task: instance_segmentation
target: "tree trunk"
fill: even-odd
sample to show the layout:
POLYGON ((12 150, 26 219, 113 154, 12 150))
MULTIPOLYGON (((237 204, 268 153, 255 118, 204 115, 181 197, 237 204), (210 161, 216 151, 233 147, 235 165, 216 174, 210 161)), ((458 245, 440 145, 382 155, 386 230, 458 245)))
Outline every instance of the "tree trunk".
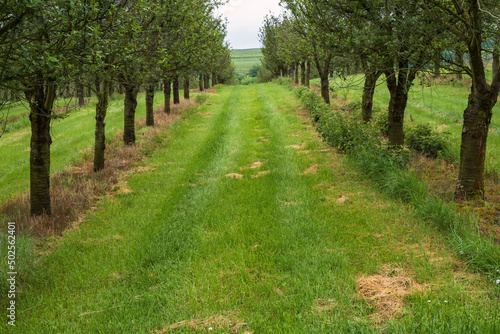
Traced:
POLYGON ((433 61, 434 66, 433 71, 433 77, 438 78, 436 77, 440 77, 441 73, 441 51, 439 50, 434 54, 433 61))
POLYGON ((120 82, 118 85, 118 92, 121 96, 122 95, 124 94, 123 87, 123 86, 120 82))
POLYGON ((154 100, 156 82, 151 82, 146 85, 146 126, 154 127, 154 100))
POLYGON ((310 87, 310 79, 311 69, 311 65, 310 61, 307 61, 306 66, 306 77, 305 84, 309 89, 310 87))
POLYGON ((301 79, 300 81, 302 86, 305 86, 306 78, 306 66, 305 62, 301 62, 300 65, 301 79))
MULTIPOLYGON (((472 75, 472 86, 468 101, 468 105, 464 112, 464 120, 462 134, 459 175, 457 185, 455 192, 455 199, 460 200, 471 198, 484 198, 484 170, 488 132, 492 116, 492 110, 497 101, 500 88, 500 80, 498 64, 498 59, 493 70, 494 74, 491 85, 487 84, 482 54, 482 41, 480 33, 476 31, 468 47, 469 58, 472 75)), ((476 12, 474 16, 478 15, 479 8, 475 7, 476 12)))
POLYGON ((173 100, 174 104, 179 104, 180 102, 179 82, 179 78, 177 74, 174 78, 173 83, 173 100))
POLYGON ((390 98, 388 114, 388 129, 389 145, 396 147, 400 147, 404 145, 404 132, 403 128, 404 120, 404 115, 407 103, 408 95, 401 89, 399 84, 395 89, 390 89, 390 98))
POLYGON ((189 76, 186 75, 184 79, 184 83, 183 87, 184 97, 185 100, 189 100, 190 98, 190 81, 189 76))
POLYGON ((109 87, 110 85, 108 80, 105 80, 103 83, 102 91, 97 91, 97 95, 98 101, 96 105, 96 117, 95 136, 94 159, 94 171, 97 172, 104 169, 105 161, 105 119, 107 111, 109 98, 109 87))
POLYGON ((124 129, 123 140, 126 145, 134 145, 136 140, 135 131, 135 114, 137 105, 137 101, 138 87, 133 83, 124 84, 125 93, 124 108, 124 129))
POLYGON ((80 106, 84 106, 85 104, 85 97, 84 88, 83 84, 79 82, 78 84, 77 82, 77 87, 78 105, 80 106))
POLYGON ((207 74, 205 74, 204 77, 204 89, 209 89, 210 87, 210 76, 207 74))
POLYGON ((321 95, 325 102, 325 103, 330 104, 329 85, 328 71, 321 71, 320 75, 321 87, 321 95))
POLYGON ((365 74, 365 83, 363 91, 362 102, 362 118, 365 123, 370 122, 372 117, 373 103, 373 98, 376 86, 377 81, 382 73, 378 71, 374 72, 370 71, 365 74))
POLYGON ((111 97, 113 95, 114 91, 114 86, 110 81, 109 84, 109 97, 111 97))
POLYGON ((200 92, 203 92, 204 91, 204 87, 203 76, 202 74, 199 74, 199 88, 200 92))
POLYGON ((163 80, 164 98, 164 113, 170 114, 171 110, 170 106, 171 90, 171 83, 170 79, 165 79, 163 80))
MULTIPOLYGON (((351 70, 352 71, 350 64, 350 62, 345 62, 344 68, 345 74, 346 76, 350 76, 352 74, 351 70)), ((331 77, 333 77, 333 69, 331 72, 331 77)))
POLYGON ((213 87, 217 84, 216 81, 216 74, 215 76, 214 72, 212 72, 212 87, 213 87))
POLYGON ((299 68, 298 64, 295 64, 294 67, 294 71, 295 77, 294 81, 297 86, 299 83, 299 68))
POLYGON ((100 92, 101 90, 100 84, 101 84, 99 77, 96 76, 95 80, 94 81, 95 87, 97 92, 100 92))
POLYGON ((461 154, 458 181, 454 197, 458 200, 463 200, 469 198, 484 198, 484 171, 486 152, 487 137, 491 120, 493 107, 496 101, 493 101, 490 92, 480 92, 473 90, 469 97, 468 105, 464 112, 464 121, 462 133, 461 154))
POLYGON ((399 60, 396 68, 391 60, 387 65, 387 68, 384 73, 385 73, 387 87, 390 93, 390 98, 388 112, 388 128, 389 146, 400 147, 404 145, 404 132, 403 127, 404 121, 404 117, 408 99, 408 93, 417 74, 424 64, 425 56, 424 52, 419 53, 411 69, 409 57, 405 53, 405 46, 404 43, 400 52, 401 56, 399 60), (391 70, 389 64, 393 66, 391 70))
POLYGON ((92 94, 90 86, 88 86, 87 89, 86 93, 86 97, 91 97, 92 94))
POLYGON ((499 69, 500 63, 500 53, 499 48, 500 40, 500 36, 496 36, 494 40, 494 45, 492 59, 492 77, 494 78, 496 75, 499 69))
POLYGON ((41 83, 45 80, 41 76, 37 78, 38 83, 31 89, 25 92, 26 97, 30 104, 31 139, 30 146, 30 190, 31 216, 41 215, 45 213, 51 215, 50 182, 50 146, 52 142, 50 131, 51 114, 55 97, 56 86, 54 82, 50 80, 45 85, 41 83))

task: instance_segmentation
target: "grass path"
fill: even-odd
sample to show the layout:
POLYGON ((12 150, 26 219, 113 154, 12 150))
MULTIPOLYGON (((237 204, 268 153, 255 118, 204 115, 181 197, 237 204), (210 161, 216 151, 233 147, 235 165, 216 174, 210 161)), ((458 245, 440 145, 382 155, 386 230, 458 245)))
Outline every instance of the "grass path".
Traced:
POLYGON ((493 333, 500 322, 494 310, 499 306, 487 281, 470 272, 443 246, 439 235, 414 219, 411 210, 376 193, 365 178, 354 171, 334 152, 319 140, 308 118, 300 114, 298 102, 286 87, 267 84, 250 86, 220 87, 207 104, 192 112, 189 118, 174 123, 163 136, 164 147, 147 160, 146 166, 129 178, 120 195, 103 199, 96 210, 85 218, 80 226, 51 242, 39 262, 36 274, 26 278, 18 296, 18 333, 126 333, 207 332, 210 328, 216 333, 303 333, 454 332, 493 333), (394 293, 378 302, 366 300, 357 292, 361 282, 365 291, 374 284, 394 293))

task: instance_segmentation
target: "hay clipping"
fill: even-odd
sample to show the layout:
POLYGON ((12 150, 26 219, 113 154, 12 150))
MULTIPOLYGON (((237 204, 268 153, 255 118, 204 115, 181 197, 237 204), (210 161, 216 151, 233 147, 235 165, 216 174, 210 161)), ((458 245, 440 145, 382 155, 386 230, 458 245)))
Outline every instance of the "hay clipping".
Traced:
POLYGON ((401 268, 388 266, 384 266, 379 274, 359 277, 357 281, 358 291, 368 304, 375 307, 375 312, 370 315, 371 320, 376 323, 379 323, 399 316, 403 313, 405 297, 417 291, 421 291, 423 287, 412 279, 410 275, 401 268))

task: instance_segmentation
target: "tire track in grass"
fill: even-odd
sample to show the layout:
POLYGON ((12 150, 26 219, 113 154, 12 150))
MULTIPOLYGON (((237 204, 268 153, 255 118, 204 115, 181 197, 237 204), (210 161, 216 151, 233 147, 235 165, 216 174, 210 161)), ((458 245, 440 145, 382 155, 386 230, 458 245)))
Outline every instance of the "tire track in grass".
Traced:
MULTIPOLYGON (((235 116, 231 111, 239 102, 237 91, 233 90, 223 96, 223 102, 211 108, 210 114, 201 116, 212 116, 197 124, 194 130, 201 136, 196 141, 185 138, 192 143, 193 154, 188 159, 177 156, 186 152, 183 148, 170 157, 174 160, 184 160, 183 163, 176 164, 183 172, 179 174, 179 178, 174 178, 171 182, 174 186, 169 197, 160 202, 168 204, 157 213, 152 223, 163 220, 166 215, 168 224, 177 224, 166 229, 164 225, 158 225, 140 238, 147 238, 153 241, 148 249, 154 254, 158 251, 165 256, 169 257, 186 252, 188 258, 196 251, 198 238, 196 230, 200 229, 200 224, 203 224, 204 209, 208 200, 212 197, 217 188, 214 182, 223 171, 223 165, 232 148, 232 144, 229 140, 231 129, 235 127, 235 116), (168 247, 156 248, 155 243, 162 240, 172 245, 168 247), (179 238, 174 233, 180 233, 186 235, 191 235, 191 239, 179 238)), ((144 259, 145 265, 157 263, 162 261, 162 257, 152 255, 150 259, 144 259)), ((200 109, 199 114, 205 114, 206 107, 200 109)))

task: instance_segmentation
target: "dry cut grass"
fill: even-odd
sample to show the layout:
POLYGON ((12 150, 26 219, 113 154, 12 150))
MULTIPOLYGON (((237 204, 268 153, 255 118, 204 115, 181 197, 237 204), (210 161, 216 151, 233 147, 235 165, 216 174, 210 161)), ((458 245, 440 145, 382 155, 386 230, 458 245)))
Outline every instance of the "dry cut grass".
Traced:
POLYGON ((400 316, 403 312, 405 298, 409 295, 423 290, 423 286, 414 281, 410 274, 401 268, 387 265, 381 269, 380 273, 373 275, 359 277, 357 281, 358 291, 368 304, 375 308, 375 312, 370 315, 370 317, 374 323, 380 323, 389 319, 400 316))
MULTIPOLYGON (((157 334, 162 334, 180 329, 188 329, 196 331, 208 331, 225 329, 231 331, 231 333, 242 333, 243 328, 248 324, 243 322, 238 319, 238 315, 234 312, 229 312, 223 315, 212 316, 205 318, 186 320, 175 323, 164 327, 160 330, 155 330, 154 333, 157 334)), ((251 332, 246 331, 245 334, 250 334, 251 332)))

